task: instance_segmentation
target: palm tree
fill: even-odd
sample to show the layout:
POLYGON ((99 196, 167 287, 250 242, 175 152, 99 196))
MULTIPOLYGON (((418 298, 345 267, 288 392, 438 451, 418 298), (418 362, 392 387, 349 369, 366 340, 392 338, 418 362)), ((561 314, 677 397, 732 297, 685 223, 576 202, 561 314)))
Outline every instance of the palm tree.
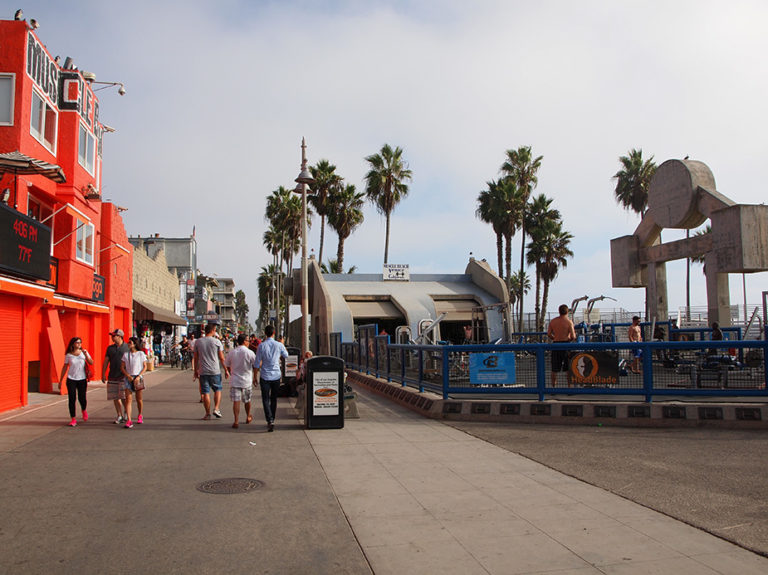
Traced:
POLYGON ((392 148, 386 143, 379 153, 364 158, 370 164, 370 169, 365 177, 366 185, 365 192, 368 198, 376 207, 378 211, 386 216, 384 263, 388 263, 388 253, 390 233, 390 216, 396 206, 409 192, 406 182, 412 180, 412 173, 402 158, 402 149, 398 147, 392 148))
POLYGON ((311 187, 312 193, 309 197, 310 201, 316 212, 320 217, 320 231, 319 262, 323 261, 324 236, 326 216, 329 214, 328 199, 331 194, 341 185, 343 178, 335 173, 336 166, 331 164, 327 159, 322 159, 314 166, 310 166, 310 171, 315 181, 311 187))
POLYGON ((508 286, 511 279, 511 240, 519 226, 522 211, 521 207, 522 198, 513 181, 505 179, 501 179, 497 181, 492 180, 487 183, 488 189, 480 193, 478 200, 479 208, 475 211, 482 219, 487 218, 492 221, 493 228, 497 235, 497 254, 499 269, 499 276, 506 279, 508 286), (504 243, 504 256, 506 271, 502 272, 502 260, 500 251, 504 243), (499 236, 504 239, 503 243, 499 240, 499 236))
MULTIPOLYGON (((507 179, 511 179, 516 185, 522 200, 522 214, 520 219, 521 243, 520 273, 524 272, 525 256, 525 238, 526 234, 525 221, 526 205, 531 194, 538 182, 537 173, 541 165, 542 155, 534 158, 530 146, 522 146, 515 150, 506 150, 507 158, 501 167, 501 171, 507 179)), ((522 332, 523 325, 523 298, 524 294, 521 286, 518 296, 520 311, 518 331, 522 332)))
POLYGON ((364 203, 364 193, 357 193, 354 185, 349 184, 343 187, 339 186, 336 190, 332 191, 328 199, 329 209, 328 220, 330 225, 336 232, 338 236, 337 259, 339 269, 343 269, 344 251, 344 242, 358 226, 362 224, 364 217, 362 210, 364 203))
POLYGON ((656 165, 653 161, 653 155, 647 160, 642 159, 642 149, 631 149, 628 156, 621 156, 619 160, 623 167, 613 177, 616 181, 616 186, 614 192, 616 201, 626 209, 643 216, 647 207, 649 186, 656 169, 656 165))
MULTIPOLYGON (((531 287, 530 279, 525 271, 521 272, 518 271, 510 277, 508 285, 510 286, 510 302, 512 305, 517 307, 519 315, 522 319, 522 310, 521 301, 519 298, 519 293, 528 293, 531 287)), ((522 334, 522 328, 518 331, 522 334)))
MULTIPOLYGON (((329 259, 327 265, 324 263, 321 264, 321 272, 325 274, 340 274, 344 273, 343 268, 336 259, 329 259)), ((351 266, 346 273, 349 274, 353 274, 357 270, 357 266, 351 266)))
POLYGON ((504 207, 504 199, 501 194, 503 190, 494 180, 487 183, 488 188, 480 192, 477 199, 478 206, 475 213, 480 220, 491 225, 496 236, 498 274, 501 278, 505 277, 503 265, 504 223, 508 216, 504 207))
MULTIPOLYGON (((560 269, 567 267, 567 258, 573 257, 573 253, 570 249, 570 242, 573 238, 572 234, 562 229, 562 221, 558 221, 547 224, 545 232, 536 240, 543 245, 543 258, 541 262, 541 274, 543 283, 542 302, 542 310, 546 310, 548 299, 549 287, 551 283, 557 276, 560 269)), ((542 316, 542 330, 543 328, 543 314, 542 316)))
MULTIPOLYGON (((280 260, 278 268, 282 274, 283 263, 286 267, 286 275, 291 275, 293 256, 299 251, 301 238, 302 206, 302 199, 285 187, 281 186, 268 197, 265 217, 270 223, 275 235, 270 237, 270 245, 274 246, 273 241, 279 232, 280 240, 279 248, 280 260)), ((281 291, 278 287, 277 325, 280 326, 280 308, 288 310, 290 302, 284 302, 283 306, 279 305, 281 291)), ((287 312, 284 317, 285 333, 287 332, 289 318, 287 312)), ((307 215, 307 226, 311 225, 311 212, 308 208, 307 215)))
POLYGON ((552 200, 541 193, 532 199, 526 213, 526 227, 532 240, 528 245, 527 254, 527 264, 535 266, 536 277, 535 282, 535 307, 536 327, 537 331, 543 331, 543 322, 544 314, 540 306, 541 280, 542 282, 540 263, 542 255, 542 246, 538 238, 544 231, 549 222, 560 221, 560 211, 551 208, 552 200))
POLYGON ((269 311, 273 305, 278 310, 279 303, 273 301, 270 296, 275 290, 281 276, 282 272, 278 273, 277 267, 272 264, 268 266, 262 266, 257 282, 258 288, 260 309, 259 318, 259 323, 262 325, 266 324, 269 318, 269 311))

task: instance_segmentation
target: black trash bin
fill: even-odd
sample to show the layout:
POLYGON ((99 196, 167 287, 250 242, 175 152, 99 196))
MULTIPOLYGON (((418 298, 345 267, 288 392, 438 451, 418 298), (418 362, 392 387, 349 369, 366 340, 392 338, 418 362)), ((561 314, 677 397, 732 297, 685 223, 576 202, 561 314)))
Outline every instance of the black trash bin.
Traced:
POLYGON ((310 429, 339 429, 344 427, 344 370, 345 364, 342 359, 331 356, 317 356, 307 360, 306 391, 306 427, 310 429))

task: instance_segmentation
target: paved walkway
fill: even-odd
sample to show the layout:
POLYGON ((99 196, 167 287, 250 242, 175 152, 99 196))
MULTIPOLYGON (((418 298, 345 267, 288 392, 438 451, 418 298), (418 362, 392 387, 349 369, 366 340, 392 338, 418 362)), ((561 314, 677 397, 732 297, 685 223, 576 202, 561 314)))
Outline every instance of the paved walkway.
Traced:
POLYGON ((42 404, 0 416, 0 506, 0 573, 212 573, 364 573, 389 574, 458 573, 462 574, 577 573, 765 574, 768 570, 767 559, 435 421, 425 419, 376 396, 360 394, 361 420, 348 420, 343 430, 303 430, 286 401, 281 400, 275 433, 266 433, 257 409, 254 423, 231 430, 231 403, 223 399, 223 420, 199 421, 202 412, 189 374, 162 370, 147 377, 146 424, 127 431, 108 422, 114 413, 100 388, 89 393, 91 421, 74 429, 66 428, 66 403, 42 404), (206 479, 242 477, 264 480, 264 488, 244 494, 223 496, 203 494, 194 488, 206 479))

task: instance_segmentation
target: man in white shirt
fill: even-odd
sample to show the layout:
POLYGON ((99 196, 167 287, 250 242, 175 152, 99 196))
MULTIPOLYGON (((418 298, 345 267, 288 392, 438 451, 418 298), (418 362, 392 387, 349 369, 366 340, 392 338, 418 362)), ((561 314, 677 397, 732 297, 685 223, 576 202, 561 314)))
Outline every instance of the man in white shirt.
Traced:
POLYGON ((275 331, 273 325, 268 325, 265 329, 266 339, 258 346, 255 365, 259 370, 260 384, 264 413, 269 432, 274 431, 274 421, 276 413, 278 391, 282 374, 280 362, 280 357, 287 358, 288 353, 284 345, 273 338, 275 331))
MULTIPOLYGON (((194 343, 194 379, 200 378, 200 391, 203 396, 205 411, 204 420, 211 420, 211 408, 210 393, 212 388, 214 395, 214 406, 213 415, 217 418, 221 418, 220 406, 222 385, 221 376, 221 366, 225 360, 220 340, 215 337, 216 324, 206 324, 205 329, 205 336, 194 343)), ((226 378, 229 374, 229 368, 225 366, 224 369, 226 378)))
POLYGON ((225 364, 230 370, 230 398, 233 403, 234 422, 232 427, 237 429, 239 425, 240 401, 244 403, 247 424, 252 421, 251 408, 252 385, 256 378, 258 371, 255 364, 256 356, 246 345, 247 337, 244 333, 237 336, 237 347, 226 355, 225 364))

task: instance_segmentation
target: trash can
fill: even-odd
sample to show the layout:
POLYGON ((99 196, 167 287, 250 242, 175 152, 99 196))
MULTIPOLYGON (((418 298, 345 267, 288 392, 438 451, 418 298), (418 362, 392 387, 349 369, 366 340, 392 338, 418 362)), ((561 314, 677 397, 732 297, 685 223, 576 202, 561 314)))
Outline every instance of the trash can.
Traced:
POLYGON ((306 413, 305 420, 307 429, 339 429, 344 427, 344 370, 345 364, 342 359, 331 356, 317 356, 307 360, 306 373, 306 413))

